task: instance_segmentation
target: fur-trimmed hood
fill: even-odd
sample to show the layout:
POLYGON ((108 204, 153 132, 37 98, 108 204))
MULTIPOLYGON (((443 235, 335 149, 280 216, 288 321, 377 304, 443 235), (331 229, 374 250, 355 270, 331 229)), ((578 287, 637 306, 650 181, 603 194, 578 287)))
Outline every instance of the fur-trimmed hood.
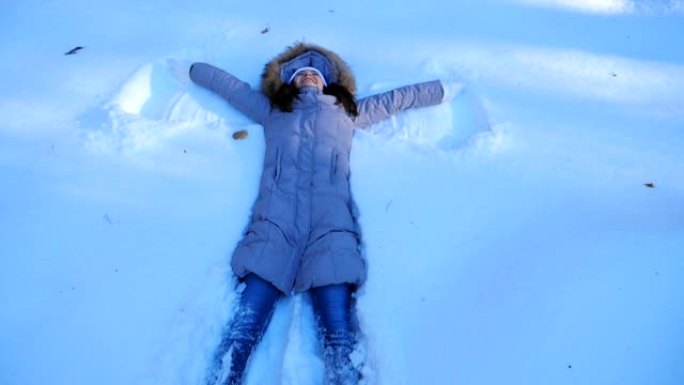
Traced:
POLYGON ((348 64, 338 55, 332 51, 317 45, 299 42, 284 51, 266 64, 262 76, 261 88, 263 93, 271 99, 283 84, 281 77, 282 66, 291 61, 299 56, 311 51, 321 55, 326 58, 332 68, 330 68, 331 74, 334 82, 345 88, 353 95, 356 91, 356 83, 355 78, 348 64))

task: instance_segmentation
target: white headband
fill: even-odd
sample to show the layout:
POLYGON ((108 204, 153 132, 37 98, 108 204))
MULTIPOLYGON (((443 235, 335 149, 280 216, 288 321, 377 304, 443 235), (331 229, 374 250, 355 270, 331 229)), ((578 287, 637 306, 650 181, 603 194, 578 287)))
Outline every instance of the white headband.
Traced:
POLYGON ((325 79, 321 72, 317 69, 313 67, 304 67, 297 69, 292 75, 288 81, 288 84, 291 83, 298 74, 303 71, 309 71, 316 72, 322 81, 324 86, 327 87, 327 84, 325 79))

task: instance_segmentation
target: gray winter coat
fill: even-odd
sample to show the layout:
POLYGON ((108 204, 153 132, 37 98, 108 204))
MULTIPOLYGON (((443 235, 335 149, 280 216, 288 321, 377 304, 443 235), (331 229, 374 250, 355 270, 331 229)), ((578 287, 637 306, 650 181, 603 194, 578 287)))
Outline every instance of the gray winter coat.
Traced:
POLYGON ((336 101, 335 97, 323 94, 315 88, 305 88, 293 104, 293 112, 284 112, 272 106, 268 97, 225 71, 204 63, 194 63, 189 77, 196 83, 216 93, 250 118, 263 126, 266 144, 264 162, 259 191, 246 232, 234 251, 231 264, 235 274, 241 278, 252 272, 270 282, 284 293, 305 291, 310 288, 340 283, 360 285, 365 281, 366 273, 365 261, 359 250, 360 234, 355 206, 350 191, 349 157, 354 130, 369 126, 405 109, 439 104, 443 97, 443 90, 439 81, 415 84, 358 100, 358 117, 352 119, 336 101))

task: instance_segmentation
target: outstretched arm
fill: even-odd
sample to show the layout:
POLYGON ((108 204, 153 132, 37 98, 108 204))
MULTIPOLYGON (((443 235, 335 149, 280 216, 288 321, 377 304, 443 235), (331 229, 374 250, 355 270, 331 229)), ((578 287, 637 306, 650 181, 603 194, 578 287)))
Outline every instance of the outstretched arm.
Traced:
POLYGON ((189 73, 190 79, 195 83, 216 93, 222 97, 237 109, 256 122, 261 124, 267 117, 271 109, 270 101, 263 93, 253 90, 248 83, 242 81, 225 71, 209 64, 197 62, 190 67, 189 73))
POLYGON ((440 81, 436 80, 402 87, 386 92, 361 99, 358 103, 358 108, 359 114, 355 121, 356 128, 363 128, 381 121, 388 118, 401 111, 412 108, 425 107, 440 104, 444 98, 444 89, 440 81))

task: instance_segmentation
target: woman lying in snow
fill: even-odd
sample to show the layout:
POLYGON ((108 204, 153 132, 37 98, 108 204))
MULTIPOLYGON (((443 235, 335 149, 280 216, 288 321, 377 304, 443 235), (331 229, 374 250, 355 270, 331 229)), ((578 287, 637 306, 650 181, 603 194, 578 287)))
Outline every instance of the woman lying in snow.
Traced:
POLYGON ((361 376, 350 357, 357 340, 353 293, 366 279, 366 264, 359 247, 361 242, 356 209, 350 190, 349 158, 354 130, 372 125, 406 109, 436 105, 445 100, 445 91, 459 92, 460 84, 449 84, 447 88, 438 80, 403 87, 355 101, 356 83, 350 68, 336 53, 316 45, 298 43, 270 61, 262 74, 261 91, 257 91, 227 72, 205 63, 194 63, 189 70, 193 82, 218 94, 247 116, 263 126, 266 140, 265 157, 259 191, 246 232, 234 251, 231 264, 233 271, 245 285, 238 308, 218 348, 207 380, 208 384, 241 384, 245 375, 248 358, 267 327, 274 307, 280 297, 295 292, 309 292, 323 342, 327 384, 335 385, 357 384, 361 376))

